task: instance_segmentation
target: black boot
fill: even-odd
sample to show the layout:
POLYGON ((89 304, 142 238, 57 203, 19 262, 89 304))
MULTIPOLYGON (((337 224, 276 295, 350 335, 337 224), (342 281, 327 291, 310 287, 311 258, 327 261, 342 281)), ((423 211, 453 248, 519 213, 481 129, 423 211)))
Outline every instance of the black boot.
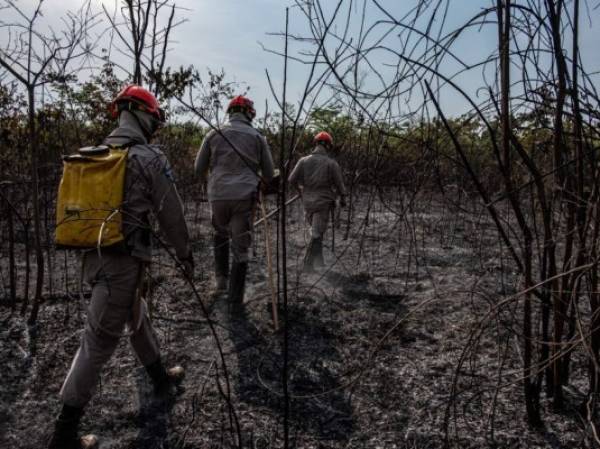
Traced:
POLYGON ((308 273, 313 273, 315 268, 324 266, 322 251, 322 238, 312 238, 308 246, 305 254, 304 261, 303 270, 308 273))
POLYGON ((48 449, 81 449, 80 437, 78 436, 80 420, 83 414, 83 408, 72 407, 64 404, 62 409, 55 423, 55 426, 53 434, 48 445, 48 449))
POLYGON ((216 235, 214 237, 214 244, 215 274, 215 289, 213 294, 218 295, 227 291, 227 284, 229 273, 229 238, 216 235))
POLYGON ((247 262, 241 262, 239 263, 234 263, 232 267, 229 286, 228 301, 232 312, 243 310, 243 302, 245 287, 245 283, 248 264, 247 262))
POLYGON ((313 257, 313 239, 311 239, 306 249, 303 261, 303 271, 309 273, 310 273, 314 272, 314 268, 313 266, 314 262, 313 257))
POLYGON ((180 383, 184 376, 184 369, 180 366, 175 366, 166 370, 160 358, 157 361, 145 367, 147 372, 153 383, 155 394, 160 396, 164 395, 177 394, 177 385, 180 383))
POLYGON ((314 267, 319 268, 325 267, 324 266, 323 249, 322 238, 313 238, 313 259, 314 267))

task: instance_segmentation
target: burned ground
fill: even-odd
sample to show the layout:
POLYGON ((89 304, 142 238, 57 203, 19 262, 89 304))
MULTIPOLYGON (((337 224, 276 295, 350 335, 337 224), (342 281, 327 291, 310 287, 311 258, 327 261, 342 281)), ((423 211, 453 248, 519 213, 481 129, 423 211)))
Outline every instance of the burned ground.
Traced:
MULTIPOLYGON (((292 206, 288 224, 289 303, 287 324, 289 335, 289 380, 291 439, 297 448, 427 448, 444 446, 446 422, 451 445, 458 447, 579 447, 587 444, 575 409, 585 388, 578 373, 586 370, 576 353, 573 357, 571 383, 566 393, 572 405, 566 415, 549 414, 544 430, 532 431, 526 426, 523 414, 518 321, 513 317, 519 303, 489 317, 474 349, 465 353, 464 363, 458 364, 472 331, 500 299, 514 293, 519 283, 486 216, 470 199, 464 199, 466 212, 455 208, 442 198, 426 196, 404 211, 398 198, 391 197, 385 205, 366 193, 358 202, 346 240, 344 215, 336 232, 334 253, 330 231, 326 237, 326 269, 309 275, 299 272, 306 239, 300 205, 292 206), (452 387, 458 367, 460 376, 452 387)), ((166 362, 184 365, 187 375, 176 401, 159 401, 152 395, 149 381, 133 355, 125 337, 102 373, 102 381, 85 414, 82 429, 100 435, 103 449, 148 448, 205 448, 230 447, 240 433, 244 447, 267 448, 281 446, 284 401, 282 392, 283 332, 272 332, 263 227, 256 229, 246 297, 246 311, 230 319, 223 300, 214 302, 207 296, 211 283, 212 252, 207 204, 187 201, 188 216, 196 246, 196 295, 178 274, 171 258, 159 250, 152 269, 151 311, 166 362), (210 313, 210 323, 202 311, 201 300, 210 313), (223 370, 217 338, 227 365, 223 370)), ((78 295, 78 255, 58 252, 55 256, 55 291, 44 301, 36 328, 30 331, 22 317, 7 306, 0 308, 0 447, 20 449, 38 447, 50 430, 59 406, 58 392, 78 344, 85 317, 85 300, 78 295)))

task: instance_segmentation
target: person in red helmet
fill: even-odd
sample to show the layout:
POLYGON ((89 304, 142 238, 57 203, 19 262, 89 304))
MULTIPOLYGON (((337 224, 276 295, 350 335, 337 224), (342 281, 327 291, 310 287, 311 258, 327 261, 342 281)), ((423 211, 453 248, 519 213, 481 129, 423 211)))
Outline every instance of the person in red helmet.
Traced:
POLYGON ((256 114, 253 101, 240 95, 231 99, 227 108, 229 123, 219 130, 212 130, 206 135, 196 158, 195 169, 202 182, 207 181, 207 191, 211 209, 211 219, 214 230, 215 286, 214 294, 219 295, 228 292, 228 302, 232 308, 243 304, 245 282, 248 265, 248 252, 252 239, 252 214, 257 198, 258 185, 261 178, 268 181, 273 177, 273 161, 268 143, 262 134, 251 125, 256 114), (229 253, 230 241, 233 260, 230 272, 229 267, 229 253))
MULTIPOLYGON (((149 219, 150 213, 156 217, 168 241, 174 248, 176 256, 185 268, 188 278, 193 274, 193 261, 182 203, 176 189, 168 160, 158 146, 148 144, 151 138, 164 122, 165 117, 154 95, 141 86, 131 85, 124 88, 116 97, 110 108, 113 117, 118 119, 118 127, 103 141, 106 148, 127 150, 123 199, 121 210, 123 241, 107 247, 85 251, 83 257, 83 278, 92 288, 86 324, 82 334, 80 346, 74 358, 61 390, 62 409, 47 447, 54 449, 80 448, 83 444, 78 437, 78 427, 84 408, 91 398, 103 366, 108 361, 126 330, 133 350, 149 375, 157 394, 172 393, 177 379, 183 376, 183 367, 166 369, 161 362, 158 340, 142 301, 137 300, 145 264, 151 262, 151 229, 149 219)), ((95 147, 100 151, 104 147, 95 147)))
POLYGON ((322 246, 323 236, 327 228, 331 211, 335 206, 336 200, 340 195, 340 206, 345 207, 346 190, 344 184, 340 167, 337 163, 329 154, 333 147, 333 139, 329 133, 322 131, 315 135, 313 142, 315 146, 311 154, 299 160, 289 176, 288 182, 299 191, 301 195, 307 221, 311 228, 311 239, 304 258, 304 270, 310 272, 314 270, 315 266, 324 266, 322 246))
POLYGON ((232 310, 242 306, 248 262, 248 251, 251 244, 253 212, 257 196, 260 179, 269 182, 274 174, 273 162, 268 143, 263 135, 251 125, 256 113, 253 102, 244 96, 236 96, 230 101, 226 111, 229 116, 229 123, 220 129, 209 131, 202 143, 195 162, 195 170, 202 182, 207 181, 207 193, 211 208, 211 219, 214 230, 215 288, 214 294, 219 295, 228 292, 228 302, 232 310), (230 271, 229 264, 230 241, 233 261, 230 271))

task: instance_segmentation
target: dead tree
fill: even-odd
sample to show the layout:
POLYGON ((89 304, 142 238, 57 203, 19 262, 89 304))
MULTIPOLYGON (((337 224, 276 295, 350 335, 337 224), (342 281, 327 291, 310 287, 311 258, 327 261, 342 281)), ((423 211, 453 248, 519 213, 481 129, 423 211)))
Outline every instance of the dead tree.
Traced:
POLYGON ((27 92, 28 147, 31 160, 30 169, 34 227, 35 248, 37 271, 34 304, 29 317, 29 324, 35 324, 43 291, 44 277, 44 260, 42 248, 42 235, 40 213, 39 169, 38 171, 39 151, 38 134, 36 124, 36 90, 48 82, 48 76, 51 72, 57 75, 64 74, 70 68, 69 64, 90 51, 87 35, 95 20, 87 1, 77 13, 69 13, 65 21, 65 28, 60 34, 51 31, 47 34, 39 30, 38 23, 42 12, 43 0, 38 0, 30 13, 12 0, 6 0, 0 7, 14 16, 14 21, 1 21, 0 26, 10 38, 5 48, 0 49, 0 66, 14 78, 27 92))
MULTIPOLYGON (((188 81, 191 76, 190 72, 183 69, 173 72, 166 66, 171 34, 173 29, 186 21, 185 19, 176 19, 176 11, 179 9, 173 1, 149 0, 123 0, 121 5, 111 11, 103 4, 103 9, 106 17, 110 24, 110 32, 116 34, 119 42, 117 46, 111 38, 111 45, 115 45, 116 51, 132 61, 132 70, 126 70, 134 84, 142 84, 146 82, 151 90, 160 96, 172 96, 173 92, 169 90, 178 81, 188 81), (162 95, 162 89, 167 89, 166 95, 162 95)), ((178 88, 177 93, 181 94, 182 88, 178 88)))
MULTIPOLYGON (((473 351, 490 317, 516 302, 520 319, 519 334, 522 350, 522 374, 517 381, 523 385, 527 421, 536 428, 542 424, 540 396, 543 384, 556 409, 563 408, 563 389, 570 377, 569 360, 574 351, 583 352, 589 361, 590 371, 588 378, 591 391, 596 391, 598 383, 598 282, 597 267, 598 219, 596 207, 598 192, 594 142, 597 138, 598 96, 579 56, 579 1, 571 2, 572 12, 563 1, 529 1, 493 0, 489 7, 472 14, 463 24, 450 29, 447 23, 450 1, 419 1, 404 17, 397 17, 378 0, 363 0, 363 11, 355 10, 360 29, 359 40, 340 23, 335 33, 336 45, 322 46, 323 31, 327 25, 321 1, 297 1, 298 7, 305 12, 311 35, 296 38, 321 54, 321 62, 331 69, 333 80, 329 86, 348 103, 356 105, 376 128, 382 128, 388 111, 395 122, 416 115, 427 123, 434 123, 437 115, 458 156, 455 160, 468 176, 494 224, 520 275, 520 293, 490 311, 465 348, 465 355, 473 351), (475 166, 452 120, 444 110, 442 101, 450 90, 468 105, 467 120, 479 120, 487 137, 486 149, 492 157, 494 176, 499 183, 490 183, 475 166), (474 60, 459 54, 455 43, 462 38, 473 38, 480 29, 487 27, 498 36, 497 51, 474 60), (488 92, 483 100, 474 86, 462 86, 459 79, 465 74, 473 74, 481 70, 480 92, 488 92), (396 74, 387 72, 380 62, 383 54, 389 63, 395 60, 396 74), (587 298, 593 315, 587 320, 582 298, 587 298), (356 73, 370 74, 369 82, 358 83, 356 73), (364 12, 369 9, 379 14, 373 20, 364 12), (564 46, 569 40, 574 44, 570 53, 564 46)), ((456 377, 460 376, 464 360, 457 364, 456 377)), ((306 49, 300 58, 306 64, 306 49)), ((456 401, 458 393, 454 392, 450 401, 456 401)), ((437 138, 431 133, 429 143, 437 138)), ((348 8, 354 2, 344 2, 348 8)))

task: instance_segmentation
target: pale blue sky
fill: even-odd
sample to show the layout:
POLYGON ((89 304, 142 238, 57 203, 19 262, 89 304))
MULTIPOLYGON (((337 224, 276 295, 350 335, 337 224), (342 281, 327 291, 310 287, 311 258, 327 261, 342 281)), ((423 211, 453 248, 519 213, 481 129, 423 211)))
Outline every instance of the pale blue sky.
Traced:
MULTIPOLYGON (((294 4, 292 0, 180 0, 176 3, 186 10, 179 13, 179 17, 188 20, 175 30, 168 64, 175 66, 193 64, 204 73, 208 67, 214 71, 224 69, 228 79, 246 83, 250 88, 250 96, 255 100, 259 114, 263 113, 265 100, 274 108, 275 104, 268 88, 265 69, 269 70, 277 90, 281 91, 283 59, 262 50, 260 43, 271 49, 283 50, 283 39, 267 34, 284 31, 285 22, 285 7, 294 4)), ((497 31, 492 24, 471 31, 454 44, 454 52, 468 62, 476 62, 494 50, 497 43, 497 31)), ((586 9, 583 10, 581 44, 584 64, 589 72, 600 69, 600 58, 597 51, 598 41, 596 30, 600 24, 597 19, 594 27, 590 29, 586 9)), ((496 3, 489 0, 451 0, 445 31, 451 31, 484 8, 496 3)), ((75 8, 82 4, 81 0, 45 0, 44 17, 39 29, 50 26, 60 28, 59 22, 66 10, 75 8)), ((294 103, 301 94, 307 74, 307 68, 301 64, 291 63, 289 69, 289 83, 288 99, 294 103)), ((396 18, 400 18, 415 4, 417 0, 380 0, 380 4, 386 7, 396 18)), ((386 82, 395 70, 384 65, 398 63, 387 52, 372 53, 372 60, 386 75, 386 82)), ((461 113, 464 103, 454 92, 444 90, 441 103, 453 113, 461 113)), ((298 8, 291 8, 291 33, 307 35, 307 23, 298 8)), ((481 70, 475 70, 456 79, 467 90, 483 85, 481 70)), ((368 0, 367 21, 372 24, 386 17, 368 0)), ((353 0, 353 34, 358 35, 358 18, 364 0, 353 0)), ((377 81, 365 66, 361 74, 365 78, 364 85, 371 89, 378 89, 377 81)), ((397 30, 383 41, 389 46, 399 49, 401 44, 397 30)), ((99 10, 102 3, 112 8, 115 2, 103 0, 93 0, 93 7, 99 10)), ((346 12, 346 8, 332 29, 340 33, 346 12)), ((329 15, 338 1, 322 0, 326 10, 329 15)), ((443 69, 444 73, 451 74, 457 66, 448 60, 443 69)), ((375 28, 371 38, 373 42, 382 34, 385 27, 375 28)), ((30 9, 35 2, 31 0, 17 0, 26 9, 30 9)), ((292 44, 289 52, 294 54, 306 47, 292 44)), ((6 42, 6 33, 0 32, 0 45, 6 42)), ((425 24, 421 21, 416 23, 417 28, 424 29, 425 24)), ((327 48, 332 51, 334 40, 328 42, 327 48)), ((599 18, 599 11, 591 11, 594 17, 599 18)))

